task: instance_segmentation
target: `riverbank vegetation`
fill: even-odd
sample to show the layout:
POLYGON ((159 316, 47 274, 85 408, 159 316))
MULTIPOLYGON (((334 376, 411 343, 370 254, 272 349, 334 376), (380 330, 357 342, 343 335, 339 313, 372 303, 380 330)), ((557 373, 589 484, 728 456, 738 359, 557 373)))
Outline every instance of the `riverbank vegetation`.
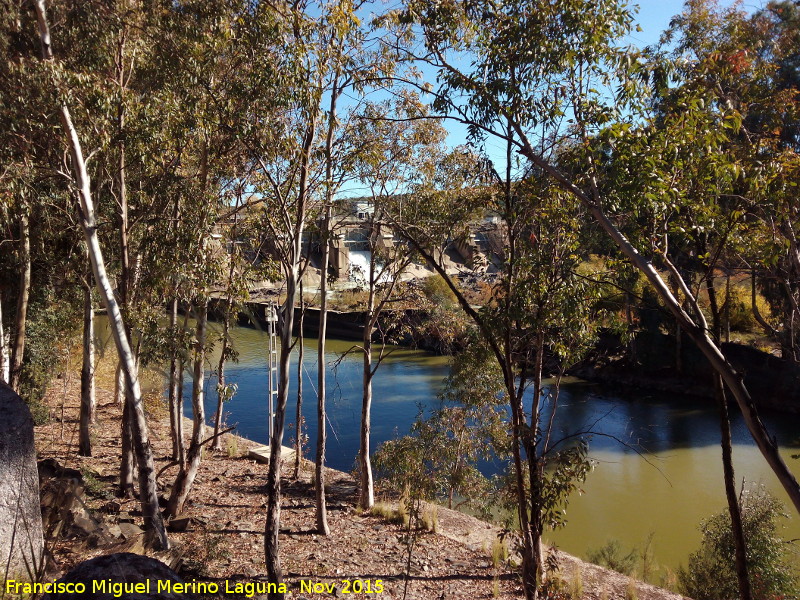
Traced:
MULTIPOLYGON (((663 338, 674 375, 688 373, 686 348, 691 345, 718 406, 723 464, 738 595, 743 599, 767 597, 747 545, 756 543, 733 471, 729 410, 734 408, 798 512, 800 487, 758 415, 759 401, 728 344, 737 337, 780 354, 780 370, 794 378, 800 358, 800 248, 797 241, 800 132, 800 10, 794 1, 774 1, 751 13, 709 0, 689 0, 655 46, 638 49, 626 44, 636 25, 636 10, 624 2, 579 0, 449 3, 409 0, 391 9, 363 2, 82 2, 3 2, 0 39, 6 58, 0 66, 0 258, 0 374, 35 408, 52 382, 53 364, 82 338, 81 456, 91 456, 95 407, 92 314, 101 304, 108 315, 118 357, 119 495, 139 499, 149 545, 169 549, 165 519, 180 519, 208 449, 220 450, 221 420, 206 433, 203 382, 209 347, 221 341, 220 399, 236 394, 224 381, 225 361, 236 360, 226 330, 250 297, 261 293, 279 336, 265 508, 264 564, 269 582, 283 581, 281 544, 282 458, 295 323, 303 319, 307 294, 318 299, 319 364, 324 362, 329 297, 363 314, 363 334, 352 350, 364 355, 358 505, 368 511, 374 504, 370 435, 373 380, 385 355, 373 342, 430 337, 458 354, 443 408, 379 454, 379 465, 409 501, 504 498, 515 514, 509 525, 520 557, 519 582, 527 600, 550 592, 556 569, 541 549, 544 530, 564 526, 564 507, 591 468, 585 438, 552 431, 561 378, 571 367, 599 365, 603 337, 612 334, 624 349, 626 369, 643 369, 663 338), (138 372, 146 365, 168 365, 171 460, 178 468, 165 509, 158 505, 157 480, 138 372), (476 447, 507 459, 504 486, 481 480, 476 447), (191 364, 193 431, 186 447, 181 415, 183 377, 191 364), (225 324, 222 340, 209 339, 208 305, 221 297, 225 324), (445 123, 465 130, 466 144, 449 148, 445 123)), ((325 483, 326 369, 318 370, 315 532, 330 535, 325 483)))

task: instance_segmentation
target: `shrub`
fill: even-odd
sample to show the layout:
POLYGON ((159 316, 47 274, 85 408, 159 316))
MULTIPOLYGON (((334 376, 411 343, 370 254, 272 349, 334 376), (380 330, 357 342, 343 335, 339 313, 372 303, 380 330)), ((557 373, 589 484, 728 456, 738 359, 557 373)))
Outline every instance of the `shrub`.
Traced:
MULTIPOLYGON (((778 535, 780 517, 785 517, 782 504, 762 487, 742 493, 741 507, 744 532, 747 546, 747 562, 754 600, 773 600, 777 598, 793 598, 800 592, 796 573, 786 559, 786 544, 778 535)), ((688 568, 680 568, 677 575, 682 593, 698 600, 722 600, 738 596, 738 586, 735 568, 735 553, 733 536, 728 511, 724 510, 701 523, 702 540, 700 549, 690 555, 688 568)))
POLYGON ((447 307, 456 305, 457 301, 456 297, 443 277, 437 273, 424 279, 422 284, 424 293, 427 299, 435 305, 443 305, 447 307))
POLYGON ((638 550, 634 547, 626 554, 622 549, 620 542, 615 539, 610 539, 605 545, 598 549, 589 551, 588 556, 590 562, 627 575, 631 575, 637 563, 639 556, 638 550))
MULTIPOLYGON (((732 285, 730 292, 730 326, 732 330, 743 332, 755 331, 760 330, 760 326, 756 320, 752 309, 751 286, 736 285, 732 285)), ((771 310, 767 301, 759 292, 756 296, 756 304, 759 311, 763 318, 769 321, 771 317, 771 310)), ((721 301, 724 301, 724 289, 723 287, 721 301)))

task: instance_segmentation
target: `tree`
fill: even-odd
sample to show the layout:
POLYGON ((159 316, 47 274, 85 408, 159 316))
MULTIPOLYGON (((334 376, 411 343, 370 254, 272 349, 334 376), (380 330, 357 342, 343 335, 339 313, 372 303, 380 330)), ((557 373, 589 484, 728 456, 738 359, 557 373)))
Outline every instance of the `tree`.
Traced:
POLYGON ((406 192, 426 174, 431 172, 433 164, 441 154, 445 132, 438 124, 413 118, 425 113, 415 94, 399 97, 395 102, 365 105, 354 134, 363 141, 363 149, 356 162, 359 181, 369 190, 365 199, 370 204, 360 222, 365 231, 365 245, 369 255, 366 272, 353 274, 367 289, 362 345, 359 349, 363 356, 362 397, 359 452, 358 456, 360 484, 359 506, 365 510, 372 508, 374 501, 374 487, 370 454, 371 411, 373 398, 372 383, 379 367, 388 354, 385 344, 387 340, 386 332, 378 326, 382 313, 391 306, 407 297, 402 291, 401 279, 412 260, 413 250, 406 241, 396 239, 386 217, 400 213, 406 192), (384 118, 393 110, 410 120, 389 121, 384 118), (373 336, 377 330, 383 343, 378 347, 378 356, 374 356, 373 336))
MULTIPOLYGON (((95 281, 108 314, 114 340, 119 356, 124 360, 123 369, 125 376, 128 401, 133 412, 132 425, 137 458, 139 463, 139 479, 142 508, 145 519, 145 528, 157 548, 168 549, 169 544, 158 505, 152 451, 149 443, 147 425, 143 409, 137 371, 122 317, 107 275, 98 239, 89 179, 80 142, 68 108, 65 104, 60 107, 63 128, 67 138, 77 188, 81 205, 81 218, 95 281)), ((35 2, 43 60, 53 62, 49 29, 47 24, 44 0, 35 2)))
MULTIPOLYGON (((627 221, 601 187, 598 162, 599 154, 593 141, 602 130, 610 137, 625 136, 631 120, 637 118, 636 105, 623 114, 622 105, 640 93, 640 82, 654 77, 664 82, 664 73, 655 68, 652 73, 635 53, 615 47, 615 41, 630 30, 633 19, 631 11, 617 3, 598 4, 581 0, 565 0, 553 3, 517 2, 498 8, 490 3, 453 7, 445 11, 412 1, 396 21, 413 22, 419 26, 427 54, 423 57, 437 69, 441 84, 435 95, 434 106, 439 113, 465 123, 475 137, 487 136, 502 140, 563 191, 577 199, 626 258, 644 274, 662 302, 719 373, 742 411, 748 430, 795 505, 800 511, 800 486, 777 452, 777 447, 758 416, 752 399, 740 376, 695 316, 687 313, 653 265, 653 252, 635 246, 617 223, 627 221), (564 145, 574 148, 580 159, 580 169, 563 169, 553 152, 564 145), (472 59, 469 70, 461 68, 455 57, 467 53, 472 59)), ((668 182, 655 182, 650 192, 657 198, 668 190, 668 182)), ((650 200, 641 190, 635 197, 645 206, 650 200)), ((678 276, 678 284, 685 292, 686 282, 678 276)))
POLYGON ((96 399, 95 394, 95 369, 94 316, 91 279, 87 279, 84 291, 83 357, 81 373, 81 399, 79 421, 79 456, 92 456, 91 439, 91 427, 95 422, 96 399))
MULTIPOLYGON (((785 542, 779 535, 780 519, 785 517, 781 503, 764 489, 756 487, 742 492, 741 502, 744 527, 748 541, 747 565, 753 580, 753 599, 760 600, 792 596, 798 593, 798 576, 787 559, 785 542)), ((737 596, 738 589, 734 553, 735 543, 729 520, 723 511, 703 521, 700 526, 702 534, 701 547, 690 555, 688 567, 679 569, 678 576, 682 592, 700 600, 720 600, 737 596)))

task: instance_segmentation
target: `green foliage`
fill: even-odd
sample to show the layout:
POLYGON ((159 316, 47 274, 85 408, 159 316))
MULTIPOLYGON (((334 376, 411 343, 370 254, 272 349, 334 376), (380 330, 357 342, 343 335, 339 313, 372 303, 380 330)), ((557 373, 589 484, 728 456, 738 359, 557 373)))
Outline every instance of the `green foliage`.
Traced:
MULTIPOLYGON (((761 327, 753 314, 751 292, 750 286, 738 285, 732 285, 729 301, 730 303, 730 326, 733 331, 748 332, 759 331, 761 327)), ((756 305, 760 313, 765 320, 771 321, 771 310, 768 303, 762 294, 756 293, 756 305)))
POLYGON ((428 300, 435 305, 447 307, 451 307, 457 304, 455 295, 442 276, 437 273, 424 279, 422 284, 423 292, 428 300))
MULTIPOLYGON (((796 598, 800 592, 798 574, 788 559, 787 553, 789 549, 779 534, 781 519, 786 517, 783 507, 777 499, 762 487, 757 487, 744 492, 741 497, 743 527, 747 550, 747 562, 754 600, 772 600, 778 598, 796 598)), ((702 540, 700 549, 690 555, 688 567, 679 569, 678 578, 682 592, 698 600, 724 600, 738 595, 738 586, 735 568, 735 548, 728 511, 724 510, 701 523, 702 540)))
POLYGON ((476 462, 494 457, 507 457, 510 450, 504 411, 500 408, 502 385, 496 363, 490 359, 486 347, 476 341, 452 359, 452 368, 441 397, 443 405, 426 419, 420 415, 412 427, 411 435, 387 442, 379 448, 375 456, 376 470, 380 478, 396 491, 403 492, 409 489, 416 489, 423 493, 423 499, 447 502, 451 506, 468 505, 488 517, 490 513, 493 483, 479 472, 476 462), (427 481, 423 487, 413 480, 418 475, 427 481))
POLYGON ((20 394, 30 406, 35 420, 40 425, 46 418, 46 410, 41 401, 56 375, 66 376, 70 370, 68 362, 72 352, 80 342, 80 313, 77 309, 78 304, 70 304, 67 294, 57 298, 55 292, 40 289, 38 297, 32 300, 29 308, 26 335, 25 355, 20 383, 20 394))
POLYGON ((626 554, 619 541, 615 539, 610 539, 606 544, 599 548, 594 550, 589 550, 588 555, 589 561, 593 563, 630 576, 633 573, 639 558, 639 551, 634 547, 626 554))

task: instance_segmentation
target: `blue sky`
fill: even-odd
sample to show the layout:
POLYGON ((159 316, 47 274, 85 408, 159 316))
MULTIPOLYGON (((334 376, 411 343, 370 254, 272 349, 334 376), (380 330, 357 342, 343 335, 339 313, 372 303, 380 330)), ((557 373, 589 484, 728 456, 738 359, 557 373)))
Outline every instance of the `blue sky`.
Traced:
MULTIPOLYGON (((656 43, 661 33, 667 28, 672 17, 682 11, 684 1, 666 0, 642 0, 638 3, 639 9, 637 20, 643 31, 632 35, 630 41, 640 47, 656 43)), ((741 5, 744 10, 751 13, 761 8, 766 2, 746 0, 741 5)), ((735 3, 731 0, 719 0, 720 6, 729 6, 735 3)))
MULTIPOLYGON (((632 5, 638 5, 637 21, 642 30, 638 32, 633 32, 629 37, 628 42, 632 45, 642 48, 657 43, 661 35, 669 26, 670 20, 676 15, 682 12, 684 4, 684 0, 643 0, 632 5)), ((454 147, 467 142, 466 129, 461 125, 452 121, 446 121, 442 123, 450 133, 447 139, 448 146, 454 147)), ((490 157, 498 163, 505 163, 504 154, 501 143, 488 140, 485 150, 490 157)), ((755 12, 766 4, 766 0, 745 0, 740 6, 749 13, 755 12)), ((734 4, 736 0, 718 0, 721 7, 730 6, 734 4)))
MULTIPOLYGON (((631 33, 626 41, 630 44, 641 48, 657 43, 661 35, 669 26, 670 20, 683 10, 684 0, 642 0, 631 4, 639 6, 636 20, 640 27, 641 31, 631 33)), ((449 131, 447 143, 450 147, 454 147, 465 144, 467 140, 466 127, 453 121, 445 120, 442 125, 449 131)), ((496 140, 488 139, 484 150, 495 163, 496 167, 501 170, 505 160, 504 145, 496 140)), ((755 12, 766 4, 766 0, 743 0, 740 4, 743 9, 750 13, 755 12)), ((355 184, 350 184, 341 190, 342 196, 356 196, 365 192, 355 184)), ((732 6, 736 0, 718 0, 720 7, 732 6)))

